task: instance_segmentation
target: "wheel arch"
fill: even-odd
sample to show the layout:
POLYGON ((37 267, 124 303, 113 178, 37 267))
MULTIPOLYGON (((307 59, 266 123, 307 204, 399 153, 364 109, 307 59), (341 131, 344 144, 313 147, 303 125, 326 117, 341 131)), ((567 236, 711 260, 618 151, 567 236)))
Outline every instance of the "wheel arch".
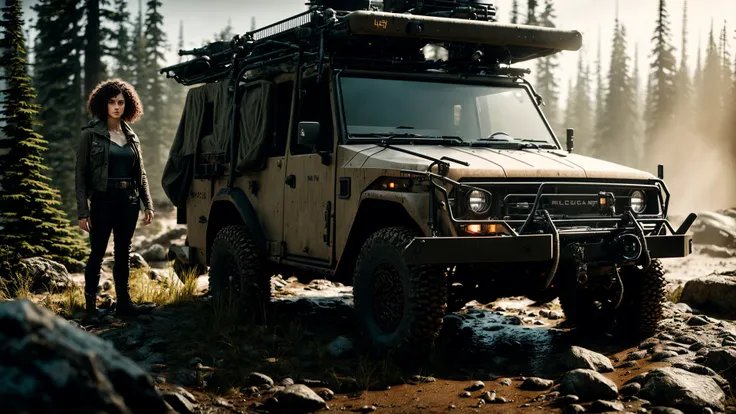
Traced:
POLYGON ((238 188, 228 189, 226 188, 219 191, 212 200, 208 217, 208 221, 206 239, 206 263, 209 265, 211 254, 211 245, 218 232, 224 227, 228 225, 237 224, 243 225, 247 227, 256 246, 262 253, 266 254, 266 238, 254 208, 244 192, 238 188))
POLYGON ((409 212, 406 207, 406 201, 399 197, 390 199, 368 196, 364 194, 351 227, 346 243, 335 271, 335 277, 338 281, 348 284, 352 283, 352 273, 360 248, 370 235, 381 228, 399 226, 406 226, 417 232, 418 235, 424 235, 426 225, 422 226, 409 212))

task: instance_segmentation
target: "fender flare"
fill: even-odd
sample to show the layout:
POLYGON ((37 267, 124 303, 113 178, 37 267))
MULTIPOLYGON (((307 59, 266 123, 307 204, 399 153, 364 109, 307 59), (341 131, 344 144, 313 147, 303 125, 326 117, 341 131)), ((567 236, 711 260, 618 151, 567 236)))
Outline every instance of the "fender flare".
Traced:
MULTIPOLYGON (((235 188, 223 188, 213 197, 209 213, 208 223, 213 222, 213 211, 222 203, 228 203, 236 210, 243 223, 248 229, 253 240, 258 248, 264 253, 266 252, 266 241, 265 234, 258 219, 256 212, 247 196, 241 189, 235 188)), ((214 240, 215 235, 211 236, 214 240)))
POLYGON ((409 217, 412 218, 424 233, 429 232, 429 228, 427 221, 429 217, 427 208, 428 204, 429 194, 425 193, 416 193, 398 192, 382 190, 366 190, 361 195, 358 210, 363 203, 370 200, 386 202, 390 202, 402 207, 409 217))

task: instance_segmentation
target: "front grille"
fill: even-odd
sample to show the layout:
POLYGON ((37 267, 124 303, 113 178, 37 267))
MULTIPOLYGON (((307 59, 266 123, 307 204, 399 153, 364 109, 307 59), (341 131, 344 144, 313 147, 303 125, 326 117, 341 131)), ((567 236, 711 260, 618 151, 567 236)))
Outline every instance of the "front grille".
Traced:
MULTIPOLYGON (((660 213, 659 189, 646 182, 618 183, 598 183, 601 185, 582 185, 574 183, 559 182, 545 185, 538 209, 548 211, 553 219, 591 219, 609 217, 603 213, 599 207, 599 192, 609 192, 614 194, 616 211, 614 217, 619 217, 629 209, 631 201, 630 195, 633 190, 640 189, 646 194, 646 208, 642 215, 655 216, 660 213), (647 187, 632 187, 625 184, 643 185, 647 187)), ((466 200, 468 189, 455 189, 452 193, 454 212, 456 218, 467 220, 483 220, 487 219, 506 220, 525 220, 532 209, 541 183, 486 183, 475 180, 462 183, 490 191, 492 195, 492 202, 489 210, 481 214, 475 214, 468 207, 466 200)))

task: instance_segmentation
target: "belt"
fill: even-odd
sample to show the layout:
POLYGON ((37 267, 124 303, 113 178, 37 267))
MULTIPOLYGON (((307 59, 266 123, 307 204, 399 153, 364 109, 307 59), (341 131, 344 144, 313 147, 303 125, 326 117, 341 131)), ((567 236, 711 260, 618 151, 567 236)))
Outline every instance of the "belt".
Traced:
POLYGON ((134 188, 135 184, 135 182, 131 180, 108 180, 108 184, 107 186, 108 188, 119 189, 123 189, 134 188))

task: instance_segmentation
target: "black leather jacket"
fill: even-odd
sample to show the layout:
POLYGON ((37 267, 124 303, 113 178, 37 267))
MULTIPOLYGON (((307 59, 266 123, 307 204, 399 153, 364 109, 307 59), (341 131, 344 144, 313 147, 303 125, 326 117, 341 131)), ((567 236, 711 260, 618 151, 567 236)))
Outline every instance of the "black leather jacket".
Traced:
MULTIPOLYGON (((82 128, 81 139, 77 150, 76 161, 76 172, 75 183, 78 217, 80 219, 90 216, 88 200, 93 191, 107 191, 110 138, 106 122, 97 120, 82 128)), ((153 205, 141 150, 139 138, 128 124, 122 120, 121 124, 123 131, 135 153, 136 189, 145 208, 153 211, 153 205)))

